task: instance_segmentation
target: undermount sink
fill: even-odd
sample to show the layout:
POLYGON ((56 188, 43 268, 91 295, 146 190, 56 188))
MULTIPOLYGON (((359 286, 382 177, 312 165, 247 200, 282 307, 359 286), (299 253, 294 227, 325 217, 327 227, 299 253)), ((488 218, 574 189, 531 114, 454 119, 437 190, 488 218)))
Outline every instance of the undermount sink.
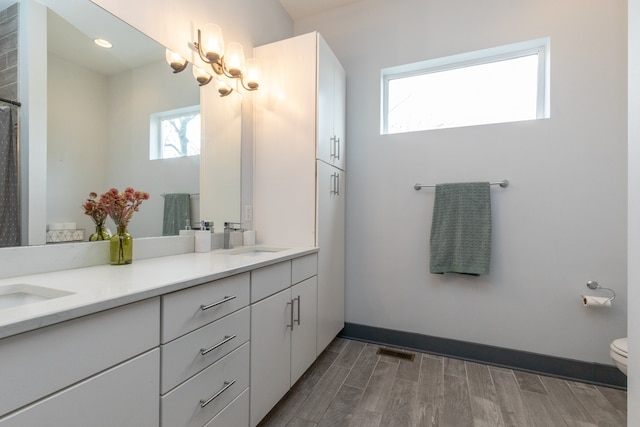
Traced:
POLYGON ((15 284, 11 285, 0 286, 0 309, 10 308, 19 306, 53 299, 73 294, 73 293, 56 289, 26 284, 15 284))
POLYGON ((226 254, 235 255, 239 254, 252 256, 253 255, 262 255, 266 253, 273 253, 283 251, 288 248, 278 248, 259 246, 248 246, 246 247, 241 247, 234 249, 229 250, 225 252, 226 254))

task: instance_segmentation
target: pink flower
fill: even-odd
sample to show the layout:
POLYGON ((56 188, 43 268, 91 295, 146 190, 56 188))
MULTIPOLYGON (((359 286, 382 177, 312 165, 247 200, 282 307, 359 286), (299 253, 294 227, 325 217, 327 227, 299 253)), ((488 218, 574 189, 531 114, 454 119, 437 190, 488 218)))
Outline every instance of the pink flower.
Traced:
POLYGON ((82 206, 84 209, 86 215, 91 216, 96 226, 102 226, 107 216, 107 212, 101 204, 96 200, 97 196, 97 193, 91 192, 88 199, 84 202, 82 206))
POLYGON ((113 188, 101 195, 98 203, 107 213, 112 219, 118 228, 126 228, 133 215, 133 213, 139 211, 139 207, 143 200, 149 199, 149 194, 141 191, 135 191, 132 187, 127 187, 122 193, 113 188))

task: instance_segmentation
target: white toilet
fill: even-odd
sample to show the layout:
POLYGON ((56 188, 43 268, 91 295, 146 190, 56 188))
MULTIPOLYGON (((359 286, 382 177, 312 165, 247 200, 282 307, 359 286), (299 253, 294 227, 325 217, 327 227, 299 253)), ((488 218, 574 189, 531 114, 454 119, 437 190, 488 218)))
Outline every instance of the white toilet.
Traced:
POLYGON ((613 341, 610 346, 610 355, 618 369, 627 375, 627 363, 628 343, 627 338, 620 338, 613 341))

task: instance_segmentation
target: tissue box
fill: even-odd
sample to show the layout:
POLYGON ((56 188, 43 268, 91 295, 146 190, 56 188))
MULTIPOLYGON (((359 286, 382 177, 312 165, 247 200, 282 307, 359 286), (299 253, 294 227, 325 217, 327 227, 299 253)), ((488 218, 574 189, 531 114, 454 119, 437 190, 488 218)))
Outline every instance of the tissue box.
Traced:
POLYGON ((46 243, 57 243, 77 241, 84 241, 84 229, 77 229, 73 230, 67 229, 61 230, 51 230, 47 231, 46 236, 46 243))

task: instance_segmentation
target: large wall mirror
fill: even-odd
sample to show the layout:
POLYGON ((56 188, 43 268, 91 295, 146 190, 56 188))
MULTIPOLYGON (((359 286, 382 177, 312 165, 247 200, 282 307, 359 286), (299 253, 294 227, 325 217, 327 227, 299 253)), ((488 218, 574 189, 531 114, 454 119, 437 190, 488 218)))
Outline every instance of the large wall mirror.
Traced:
MULTIPOLYGON (((191 194, 191 226, 201 219, 213 220, 221 231, 223 221, 236 221, 240 219, 241 95, 219 98, 214 87, 201 89, 192 76, 190 68, 175 75, 165 61, 165 48, 87 0, 39 0, 47 8, 47 84, 46 103, 47 115, 46 150, 47 154, 46 189, 42 194, 46 197, 46 223, 29 229, 45 232, 47 224, 76 223, 78 228, 85 229, 85 240, 93 230, 91 219, 83 213, 81 205, 91 191, 102 193, 112 187, 120 189, 130 186, 150 193, 150 199, 144 202, 130 223, 129 230, 135 238, 162 236, 165 195, 175 193, 191 194), (194 155, 162 158, 161 122, 181 114, 190 114, 201 109, 201 155, 194 155), (110 49, 102 49, 92 42, 97 37, 108 39, 114 46, 110 49)), ((113 229, 113 224, 108 219, 107 226, 113 229)), ((28 191, 42 191, 30 187, 28 191)))

